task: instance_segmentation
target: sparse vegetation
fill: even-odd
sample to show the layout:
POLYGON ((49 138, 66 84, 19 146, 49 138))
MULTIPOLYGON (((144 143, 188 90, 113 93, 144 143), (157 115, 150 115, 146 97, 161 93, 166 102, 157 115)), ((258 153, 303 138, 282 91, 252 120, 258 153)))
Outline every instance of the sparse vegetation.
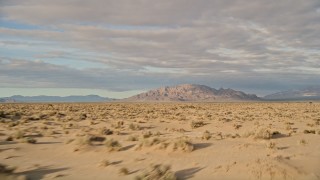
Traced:
POLYGON ((158 164, 160 165, 151 165, 151 168, 147 169, 145 172, 140 175, 135 177, 135 180, 153 180, 157 179, 162 180, 176 180, 177 178, 174 172, 171 171, 171 167, 168 165, 164 165, 158 164))
POLYGON ((203 133, 202 137, 203 138, 201 139, 208 140, 212 137, 210 132, 207 130, 203 133))
POLYGON ((173 150, 176 150, 186 152, 190 152, 194 150, 194 146, 191 141, 185 138, 179 138, 178 140, 173 143, 173 150))
MULTIPOLYGON (((307 161, 303 161, 304 157, 308 158, 308 163, 314 164, 319 156, 314 150, 315 145, 320 143, 319 139, 320 129, 320 103, 314 102, 311 107, 302 102, 298 103, 190 103, 121 103, 88 103, 80 104, 74 103, 58 104, 0 104, 0 144, 1 162, 16 164, 20 164, 16 174, 26 171, 39 171, 51 164, 61 164, 60 161, 71 160, 88 165, 83 169, 84 173, 93 172, 109 174, 113 178, 117 179, 118 173, 131 176, 118 178, 130 178, 139 174, 135 179, 176 179, 176 175, 182 178, 204 178, 203 174, 209 171, 218 175, 233 174, 247 168, 248 175, 246 179, 251 179, 250 173, 261 174, 261 179, 271 177, 275 179, 281 179, 287 173, 286 179, 292 179, 289 173, 304 180, 304 175, 296 172, 300 171, 284 166, 287 161, 295 167, 303 167, 307 161), (142 168, 149 162, 161 163, 169 161, 177 172, 172 172, 170 168, 160 165, 153 166, 140 175, 142 168), (211 157, 222 160, 225 155, 227 161, 213 167, 211 161, 202 161, 202 158, 211 157), (41 153, 41 161, 36 160, 38 153, 41 153), (299 157, 302 161, 294 161, 295 157, 299 157), (67 158, 62 158, 57 161, 61 154, 67 158), (208 169, 201 172, 198 168, 204 168, 208 169), (99 168, 103 171, 96 171, 92 168, 99 168), (193 175, 186 176, 188 170, 193 175), (246 158, 246 162, 242 163, 243 158, 246 158), (132 163, 137 163, 136 169, 132 163), (184 162, 186 167, 181 166, 184 162), (241 139, 232 139, 239 138, 241 133, 241 139), (36 164, 33 168, 32 163, 36 164)), ((56 173, 48 174, 44 178, 64 177, 70 179, 77 177, 66 169, 66 173, 56 173)), ((70 168, 76 167, 78 163, 67 163, 70 168)), ((306 166, 307 172, 318 173, 306 166)))
POLYGON ((36 144, 37 140, 31 137, 27 137, 23 139, 22 142, 33 144, 36 144))
POLYGON ((268 141, 266 145, 267 147, 267 148, 271 149, 275 149, 276 147, 276 143, 271 141, 269 143, 268 141))
POLYGON ((191 121, 191 124, 190 125, 192 129, 198 128, 204 126, 205 125, 203 121, 191 121))
POLYGON ((306 145, 307 143, 308 142, 304 139, 302 139, 298 141, 298 144, 301 145, 306 145))
POLYGON ((128 175, 129 174, 129 170, 128 169, 123 167, 123 168, 120 169, 119 172, 120 175, 128 175))
POLYGON ((110 151, 118 151, 120 150, 122 146, 121 145, 117 140, 110 139, 105 142, 105 146, 109 148, 107 149, 110 151))
POLYGON ((105 167, 109 166, 111 164, 108 160, 104 160, 100 162, 100 166, 105 167))

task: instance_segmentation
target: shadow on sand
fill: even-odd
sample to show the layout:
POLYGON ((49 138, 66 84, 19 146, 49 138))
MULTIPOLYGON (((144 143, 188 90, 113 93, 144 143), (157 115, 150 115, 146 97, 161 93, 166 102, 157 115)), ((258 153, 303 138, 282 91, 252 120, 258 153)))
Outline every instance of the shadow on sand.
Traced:
POLYGON ((193 177, 195 174, 205 168, 203 167, 204 168, 196 167, 195 168, 191 168, 180 170, 175 173, 178 179, 179 180, 181 180, 193 178, 193 177))
POLYGON ((212 145, 212 143, 196 143, 195 145, 194 143, 194 148, 195 150, 199 150, 205 148, 206 148, 212 145))
MULTIPOLYGON (((28 180, 34 180, 43 179, 45 175, 62 171, 69 169, 70 168, 50 168, 50 166, 43 166, 45 167, 40 167, 33 170, 26 171, 17 173, 14 174, 21 175, 26 175, 28 180)), ((60 177, 66 175, 59 175, 60 177)))

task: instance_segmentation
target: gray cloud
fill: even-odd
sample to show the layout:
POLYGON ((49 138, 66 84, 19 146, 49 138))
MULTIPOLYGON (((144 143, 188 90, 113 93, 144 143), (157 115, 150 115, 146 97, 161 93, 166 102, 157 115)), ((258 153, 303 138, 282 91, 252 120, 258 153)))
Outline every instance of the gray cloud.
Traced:
MULTIPOLYGON (((23 77, 26 82, 38 77, 50 77, 44 83, 38 78, 38 86, 62 86, 83 87, 81 80, 88 81, 88 87, 114 89, 120 90, 146 88, 159 86, 165 83, 172 84, 183 82, 204 83, 213 86, 227 86, 236 88, 261 90, 265 89, 276 90, 311 85, 319 82, 320 36, 320 15, 319 10, 320 4, 318 0, 299 1, 295 0, 272 1, 240 0, 229 1, 203 0, 149 1, 145 0, 133 1, 120 0, 116 1, 67 1, 59 0, 53 1, 27 0, 22 3, 17 0, 5 0, 1 2, 0 13, 4 19, 43 27, 35 30, 0 28, 0 34, 13 39, 2 41, 2 44, 9 44, 13 48, 19 44, 30 44, 35 41, 34 46, 41 47, 41 43, 58 44, 59 48, 55 50, 43 50, 32 57, 46 61, 41 65, 44 72, 32 68, 27 72, 23 65, 18 71, 27 73, 18 77, 8 72, 20 66, 6 65, 6 69, 1 70, 2 76, 14 82, 23 77), (69 67, 58 67, 49 64, 48 58, 62 58, 104 64, 100 68, 79 70, 69 67), (57 77, 53 79, 55 73, 68 77, 66 83, 57 77), (46 76, 45 72, 53 72, 51 76, 46 76), (20 42, 15 41, 18 37, 20 42)), ((10 87, 10 82, 1 79, 3 83, 10 87)), ((24 60, 20 62, 32 62, 24 60)))

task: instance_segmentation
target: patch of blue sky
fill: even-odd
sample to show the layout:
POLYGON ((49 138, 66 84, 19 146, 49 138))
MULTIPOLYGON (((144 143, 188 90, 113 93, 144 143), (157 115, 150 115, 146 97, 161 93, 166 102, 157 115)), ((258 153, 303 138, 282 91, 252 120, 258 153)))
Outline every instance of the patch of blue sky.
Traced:
POLYGON ((34 51, 30 51, 29 49, 21 48, 13 48, 6 46, 0 46, 0 51, 1 57, 16 59, 26 59, 24 60, 31 59, 33 57, 36 52, 34 51))
POLYGON ((63 32, 63 29, 59 29, 54 26, 43 26, 28 24, 15 21, 9 20, 4 19, 6 18, 0 18, 0 27, 5 28, 11 29, 24 30, 49 30, 54 31, 63 32))
POLYGON ((33 25, 21 23, 14 21, 10 20, 10 21, 3 18, 0 18, 0 27, 8 28, 13 29, 31 30, 41 29, 43 27, 39 26, 33 25))

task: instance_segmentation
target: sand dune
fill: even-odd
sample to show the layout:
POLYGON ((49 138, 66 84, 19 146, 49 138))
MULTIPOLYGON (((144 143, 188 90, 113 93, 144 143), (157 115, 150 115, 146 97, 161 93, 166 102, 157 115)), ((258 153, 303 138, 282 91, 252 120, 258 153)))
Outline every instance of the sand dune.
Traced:
POLYGON ((0 179, 6 179, 114 179, 250 179, 320 179, 320 103, 314 103, 111 103, 71 104, 0 104, 0 161, 2 165, 0 169, 0 179))

